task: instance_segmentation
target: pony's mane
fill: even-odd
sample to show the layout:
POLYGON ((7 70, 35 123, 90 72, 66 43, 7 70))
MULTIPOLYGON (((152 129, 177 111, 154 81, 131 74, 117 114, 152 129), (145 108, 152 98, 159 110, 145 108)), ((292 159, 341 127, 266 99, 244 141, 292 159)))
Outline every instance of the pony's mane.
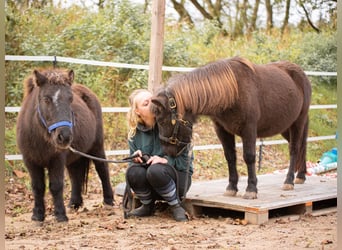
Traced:
MULTIPOLYGON (((69 72, 65 69, 47 68, 49 69, 44 68, 46 69, 37 69, 37 71, 38 71, 47 78, 47 82, 51 84, 59 84, 63 85, 67 84, 71 85, 70 79, 68 73, 69 72)), ((25 81, 24 84, 24 97, 32 92, 35 87, 37 86, 35 76, 33 72, 25 81)))
POLYGON ((192 113, 197 114, 203 114, 223 110, 231 106, 235 102, 238 97, 238 85, 232 67, 232 63, 241 63, 245 65, 253 71, 254 71, 253 64, 246 59, 237 57, 233 57, 235 58, 216 61, 196 69, 188 73, 176 75, 170 78, 168 82, 167 87, 174 96, 177 103, 178 114, 184 115, 186 109, 191 110, 192 113))

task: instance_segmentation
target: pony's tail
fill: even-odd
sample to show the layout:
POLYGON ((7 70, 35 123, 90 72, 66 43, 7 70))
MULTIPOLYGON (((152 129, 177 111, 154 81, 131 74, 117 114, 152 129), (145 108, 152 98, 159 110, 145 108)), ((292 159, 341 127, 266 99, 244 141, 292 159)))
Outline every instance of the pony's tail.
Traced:
POLYGON ((287 68, 288 73, 294 81, 298 86, 298 87, 302 89, 303 95, 303 104, 301 114, 304 124, 299 147, 300 147, 298 154, 298 159, 297 164, 295 167, 297 172, 301 175, 305 175, 306 171, 306 160, 307 142, 309 122, 309 114, 308 116, 311 100, 312 89, 310 81, 303 70, 296 64, 288 63, 287 68))

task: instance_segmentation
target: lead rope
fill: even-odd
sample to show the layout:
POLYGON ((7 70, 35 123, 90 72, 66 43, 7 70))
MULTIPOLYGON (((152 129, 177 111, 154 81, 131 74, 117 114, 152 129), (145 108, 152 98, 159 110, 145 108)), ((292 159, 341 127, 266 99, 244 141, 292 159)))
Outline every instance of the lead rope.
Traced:
MULTIPOLYGON (((131 191, 131 189, 126 176, 126 184, 123 196, 122 205, 123 206, 124 218, 127 219, 128 217, 128 213, 132 210, 133 204, 133 195, 131 191)), ((135 157, 139 156, 138 154, 134 154, 125 158, 121 160, 109 160, 93 156, 79 151, 70 146, 69 145, 69 150, 72 152, 88 158, 94 160, 111 163, 125 163, 132 162, 135 157)), ((127 171, 129 167, 128 167, 126 171, 127 174, 127 171)))
POLYGON ((132 166, 129 166, 126 171, 125 176, 125 181, 126 183, 124 192, 122 202, 123 211, 124 219, 126 219, 128 218, 128 214, 133 208, 133 198, 134 200, 133 194, 131 190, 131 188, 128 181, 127 180, 127 175, 128 169, 132 166))
POLYGON ((132 162, 133 159, 139 156, 138 154, 134 154, 125 158, 124 158, 120 160, 110 160, 93 156, 82 152, 77 150, 70 146, 69 145, 69 150, 72 152, 85 157, 93 160, 105 162, 112 163, 125 163, 132 162))

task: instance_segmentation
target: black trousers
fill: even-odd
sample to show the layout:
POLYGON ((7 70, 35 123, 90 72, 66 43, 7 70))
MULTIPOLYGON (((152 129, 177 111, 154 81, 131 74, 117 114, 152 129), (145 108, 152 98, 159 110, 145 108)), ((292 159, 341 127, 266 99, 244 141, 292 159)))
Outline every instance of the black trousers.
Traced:
POLYGON ((189 189, 191 185, 191 175, 185 172, 181 172, 177 170, 171 166, 166 164, 154 164, 148 167, 149 168, 144 167, 140 164, 135 164, 130 166, 127 170, 126 175, 126 180, 141 201, 146 200, 152 199, 153 201, 163 199, 169 201, 163 194, 166 194, 176 187, 177 197, 182 200, 189 189))

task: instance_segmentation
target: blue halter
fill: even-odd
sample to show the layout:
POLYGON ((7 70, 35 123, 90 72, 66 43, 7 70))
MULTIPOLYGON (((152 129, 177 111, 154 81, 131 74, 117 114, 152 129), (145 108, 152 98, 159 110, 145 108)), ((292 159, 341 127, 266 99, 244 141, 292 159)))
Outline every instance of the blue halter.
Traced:
MULTIPOLYGON (((66 126, 70 128, 74 127, 73 126, 73 122, 67 121, 60 121, 53 124, 49 126, 47 126, 47 124, 41 113, 39 105, 38 104, 37 110, 39 117, 44 126, 47 128, 49 133, 50 133, 55 129, 59 127, 66 126)), ((73 112, 72 115, 73 117, 73 112)))

